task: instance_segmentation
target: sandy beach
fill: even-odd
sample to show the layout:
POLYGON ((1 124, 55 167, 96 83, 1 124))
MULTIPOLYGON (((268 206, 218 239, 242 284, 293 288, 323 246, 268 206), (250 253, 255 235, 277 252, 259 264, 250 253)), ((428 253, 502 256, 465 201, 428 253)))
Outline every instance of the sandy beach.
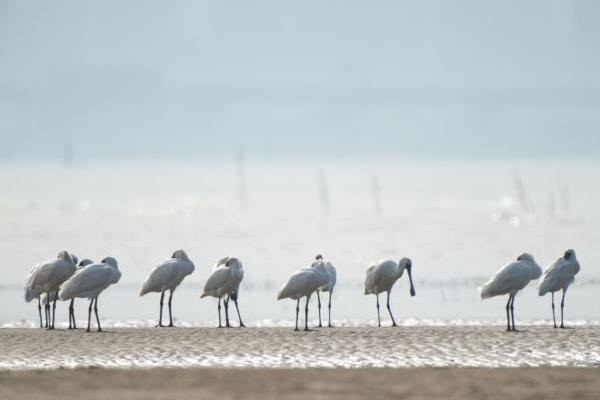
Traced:
POLYGON ((555 330, 549 327, 524 327, 522 332, 507 333, 499 326, 440 326, 435 327, 365 328, 317 329, 311 332, 294 332, 288 328, 181 328, 165 329, 143 328, 110 328, 102 333, 59 330, 49 332, 37 329, 0 329, 0 340, 3 350, 0 356, 0 399, 64 398, 65 393, 88 398, 109 398, 142 399, 207 397, 258 399, 342 398, 346 399, 403 397, 407 398, 514 399, 543 397, 590 399, 600 397, 600 367, 600 336, 600 327, 555 330))
POLYGON ((207 398, 234 399, 380 399, 387 398, 424 399, 440 398, 449 399, 509 399, 558 398, 597 399, 600 395, 600 369, 594 368, 413 368, 391 369, 224 369, 214 368, 162 369, 158 368, 118 370, 114 369, 85 368, 73 370, 0 372, 0 399, 64 399, 66 394, 73 398, 100 399, 110 398, 147 400, 167 398, 174 399, 207 398))
POLYGON ((522 332, 506 333, 501 326, 423 326, 418 327, 349 328, 317 329, 310 332, 294 332, 289 328, 233 328, 229 329, 207 328, 110 328, 103 332, 94 332, 58 330, 49 332, 41 329, 0 329, 0 339, 3 349, 0 355, 0 370, 73 368, 84 367, 129 368, 169 367, 276 368, 374 368, 423 367, 520 367, 545 366, 600 367, 600 327, 591 326, 572 329, 553 329, 549 327, 522 327, 522 332))

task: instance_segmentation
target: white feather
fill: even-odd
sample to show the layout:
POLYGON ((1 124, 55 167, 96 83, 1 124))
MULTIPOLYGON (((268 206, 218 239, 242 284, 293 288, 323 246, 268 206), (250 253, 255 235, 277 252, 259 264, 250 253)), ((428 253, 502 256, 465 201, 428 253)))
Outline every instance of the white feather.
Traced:
POLYGON ((174 291, 178 285, 182 282, 185 277, 193 272, 195 268, 193 263, 184 253, 178 253, 179 251, 173 254, 174 257, 168 258, 155 267, 150 273, 143 284, 140 292, 140 296, 150 292, 163 292, 167 290, 174 291))
POLYGON ((320 287, 329 284, 331 277, 325 268, 324 263, 320 262, 321 263, 315 263, 310 267, 304 268, 294 273, 282 287, 278 293, 277 299, 290 298, 296 300, 302 297, 310 295, 320 287))
POLYGON ((118 268, 116 260, 111 257, 107 257, 100 263, 91 264, 82 269, 63 284, 58 295, 61 300, 68 300, 76 297, 93 299, 99 296, 99 294, 109 286, 118 282, 121 277, 121 273, 118 268))
POLYGON ((538 285, 538 292, 540 296, 542 296, 549 292, 554 292, 568 288, 570 284, 574 283, 575 276, 580 270, 580 266, 576 257, 574 250, 568 250, 564 256, 560 258, 554 263, 546 269, 540 282, 538 285), (564 259, 570 251, 568 259, 564 259))
POLYGON ((481 299, 508 294, 515 295, 518 291, 522 289, 532 280, 538 279, 542 273, 542 269, 535 261, 531 255, 524 253, 515 260, 505 265, 496 272, 481 289, 481 299))
POLYGON ((229 257, 224 257, 216 263, 214 268, 205 285, 201 297, 211 296, 214 297, 221 297, 239 290, 239 286, 244 277, 244 273, 242 263, 237 258, 229 257))

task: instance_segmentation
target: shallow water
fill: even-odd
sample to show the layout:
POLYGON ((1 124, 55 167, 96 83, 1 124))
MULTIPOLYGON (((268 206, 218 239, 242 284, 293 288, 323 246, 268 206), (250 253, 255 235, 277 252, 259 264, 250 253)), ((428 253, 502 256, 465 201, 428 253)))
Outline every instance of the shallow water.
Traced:
POLYGON ((170 367, 211 367, 330 368, 450 366, 516 367, 521 366, 565 366, 600 367, 600 328, 588 326, 562 330, 549 327, 524 327, 522 332, 506 333, 501 326, 454 326, 434 327, 415 326, 394 328, 325 328, 307 332, 294 332, 289 328, 260 328, 232 329, 202 328, 144 329, 112 328, 102 333, 59 331, 49 332, 37 329, 0 329, 0 341, 6 346, 0 357, 0 369, 37 369, 91 367, 125 368, 170 367))
MULTIPOLYGON (((338 268, 338 284, 334 296, 333 319, 367 324, 376 319, 374 296, 363 296, 364 272, 373 259, 408 256, 413 259, 417 296, 410 299, 405 276, 398 282, 392 294, 392 307, 398 320, 465 321, 494 322, 504 318, 504 297, 481 301, 476 290, 499 267, 525 249, 533 253, 543 266, 553 261, 568 247, 576 248, 582 268, 567 296, 566 319, 581 321, 600 321, 600 308, 589 305, 599 286, 600 275, 593 266, 600 264, 600 208, 600 192, 594 184, 600 176, 600 164, 561 161, 560 165, 525 163, 435 163, 371 161, 248 163, 246 171, 246 195, 241 195, 237 169, 233 163, 80 165, 69 169, 58 165, 26 164, 0 165, 0 253, 2 257, 0 280, 0 324, 16 324, 37 319, 36 306, 23 301, 21 282, 31 266, 65 248, 80 256, 98 260, 109 254, 118 258, 123 280, 100 296, 100 314, 103 319, 121 321, 156 320, 158 312, 158 295, 138 296, 138 289, 150 269, 177 248, 184 247, 196 264, 196 272, 186 279, 174 298, 174 315, 179 322, 193 324, 216 321, 216 300, 199 298, 200 291, 215 261, 224 255, 235 255, 243 260, 246 274, 241 290, 240 306, 247 323, 290 321, 295 315, 292 301, 275 301, 276 291, 293 271, 310 263, 316 253, 324 253, 338 268), (513 185, 513 172, 518 169, 526 190, 527 208, 522 205, 513 185), (375 177, 380 191, 372 189, 375 177)), ((516 318, 534 321, 550 318, 550 299, 537 297, 533 284, 516 297, 516 318)), ((85 300, 76 302, 78 320, 86 317, 85 300)), ((66 305, 58 305, 58 321, 67 320, 66 305)), ((316 318, 315 297, 311 298, 311 318, 316 318)))

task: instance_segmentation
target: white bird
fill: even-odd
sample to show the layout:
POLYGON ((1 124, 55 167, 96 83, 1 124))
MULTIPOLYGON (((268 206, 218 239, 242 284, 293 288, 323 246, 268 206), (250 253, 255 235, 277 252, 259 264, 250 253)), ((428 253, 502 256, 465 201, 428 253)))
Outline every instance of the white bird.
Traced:
MULTIPOLYGON (((76 269, 77 258, 66 251, 61 251, 55 259, 39 263, 30 270, 25 281, 24 287, 25 293, 25 300, 30 301, 37 297, 38 299, 38 310, 40 314, 40 326, 41 324, 41 295, 45 293, 48 297, 52 292, 58 292, 60 285, 72 276, 76 269)), ((49 302, 45 305, 46 325, 47 329, 54 329, 56 302, 56 297, 54 297, 52 311, 52 318, 50 318, 51 314, 49 302)))
MULTIPOLYGON (((69 307, 69 323, 68 330, 76 329, 75 315, 74 310, 74 299, 71 300, 69 307)), ((58 298, 58 292, 52 292, 50 295, 50 301, 48 301, 48 293, 43 293, 40 297, 42 305, 46 305, 47 303, 56 301, 58 298)), ((88 265, 93 263, 93 261, 89 259, 83 259, 77 265, 75 273, 83 268, 88 265)), ((72 254, 71 255, 76 261, 77 257, 72 254)))
POLYGON ((295 331, 299 330, 298 329, 299 303, 301 297, 306 297, 305 314, 305 331, 309 331, 308 324, 308 305, 311 294, 321 287, 328 284, 331 278, 323 262, 317 262, 310 266, 295 272, 281 288, 277 296, 277 300, 289 298, 297 300, 295 331))
POLYGON ((574 250, 570 249, 564 253, 563 257, 560 258, 553 264, 546 269, 538 286, 539 293, 540 297, 551 291, 552 296, 552 308, 554 328, 557 328, 555 315, 554 292, 561 290, 563 291, 561 303, 561 323, 560 328, 565 328, 564 325, 563 315, 565 294, 569 286, 574 282, 575 276, 581 269, 574 250))
POLYGON ((188 257, 184 250, 180 249, 175 251, 171 257, 163 261, 152 270, 146 279, 140 291, 140 296, 150 292, 161 292, 160 303, 160 309, 158 327, 163 327, 162 320, 163 306, 165 291, 168 290, 170 291, 168 302, 169 314, 169 327, 173 327, 172 310, 172 299, 174 291, 186 276, 192 274, 195 268, 193 263, 188 257))
POLYGON ((387 308, 392 321, 392 326, 397 326, 390 307, 390 293, 394 284, 403 274, 405 269, 407 271, 410 284, 410 295, 415 297, 415 291, 412 278, 412 261, 408 258, 403 258, 397 263, 392 260, 383 260, 374 262, 366 271, 365 290, 364 295, 375 294, 377 298, 376 306, 377 304, 378 326, 381 326, 379 304, 379 294, 383 292, 387 292, 387 308))
POLYGON ((93 304, 97 322, 98 331, 102 331, 98 314, 97 303, 99 294, 109 286, 118 282, 121 277, 121 272, 119 271, 117 261, 112 257, 106 257, 99 263, 94 263, 87 266, 75 274, 60 287, 59 296, 61 300, 68 300, 76 297, 83 298, 88 298, 90 302, 88 310, 88 321, 87 332, 90 332, 92 308, 93 304))
POLYGON ((509 298, 506 305, 507 321, 507 331, 516 331, 514 319, 514 299, 518 291, 526 287, 531 280, 538 279, 542 273, 541 267, 537 264, 532 255, 527 253, 523 253, 517 257, 516 261, 511 262, 499 269, 481 289, 481 299, 509 294, 509 298), (512 328, 511 325, 511 314, 512 316, 512 328))
POLYGON ((224 257, 215 264, 213 270, 206 283, 201 298, 208 296, 218 297, 218 305, 219 327, 222 327, 221 320, 221 297, 226 296, 223 302, 225 309, 226 327, 230 327, 228 312, 228 305, 230 298, 234 301, 238 315, 240 327, 244 327, 240 314, 238 304, 239 286, 244 276, 244 273, 241 261, 233 257, 224 257))
POLYGON ((322 255, 316 255, 316 262, 312 264, 314 268, 318 262, 322 262, 330 277, 329 282, 325 285, 321 286, 317 291, 318 305, 319 325, 317 326, 322 327, 321 314, 321 305, 320 296, 319 292, 329 292, 328 315, 328 327, 334 327, 331 323, 331 299, 336 282, 336 270, 332 263, 328 261, 323 261, 322 255))

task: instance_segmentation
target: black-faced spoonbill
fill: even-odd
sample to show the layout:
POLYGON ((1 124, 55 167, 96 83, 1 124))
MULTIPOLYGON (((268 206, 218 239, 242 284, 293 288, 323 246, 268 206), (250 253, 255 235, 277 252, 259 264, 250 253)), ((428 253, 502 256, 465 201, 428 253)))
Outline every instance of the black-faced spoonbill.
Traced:
POLYGON ((106 257, 99 263, 93 263, 80 270, 62 285, 59 292, 59 296, 61 300, 69 300, 76 297, 83 298, 88 298, 90 302, 88 310, 88 319, 87 332, 90 332, 92 305, 95 312, 98 331, 102 331, 98 314, 98 298, 102 291, 112 284, 116 284, 121 277, 121 272, 119 271, 117 261, 112 257, 106 257))
POLYGON ((219 328, 222 328, 221 317, 221 298, 225 296, 224 302, 226 327, 231 327, 228 314, 228 305, 231 298, 234 302, 238 315, 240 327, 244 327, 239 310, 238 304, 239 290, 239 286, 244 276, 243 266, 239 259, 232 257, 224 257, 216 263, 205 285, 201 298, 208 296, 218 297, 218 308, 219 328))
MULTIPOLYGON (((68 329, 77 329, 76 326, 75 314, 74 309, 74 298, 70 300, 69 311, 69 324, 68 329)), ((94 263, 93 262, 92 260, 86 258, 80 261, 77 266, 76 273, 85 267, 94 263)), ((59 296, 57 292, 55 296, 59 296)))
MULTIPOLYGON (((41 295, 45 293, 51 299, 50 293, 57 292, 62 284, 73 275, 76 269, 77 258, 66 251, 61 251, 58 255, 56 259, 46 261, 38 264, 31 269, 25 281, 24 289, 25 291, 25 299, 29 301, 38 296, 38 310, 40 314, 40 322, 41 320, 41 295)), ((53 300, 52 315, 50 319, 51 314, 49 301, 45 306, 46 324, 47 329, 54 329, 56 302, 56 295, 53 300)))
POLYGON ((532 280, 538 279, 542 273, 541 267, 537 264, 532 255, 527 253, 523 253, 517 257, 516 261, 511 262, 499 269, 481 289, 481 298, 483 299, 501 295, 509 294, 509 298, 506 305, 507 323, 507 331, 516 331, 514 319, 514 299, 518 291, 524 288, 532 280), (511 315, 512 317, 512 328, 511 325, 511 315))
POLYGON ((377 298, 376 302, 378 321, 378 326, 381 327, 379 304, 379 294, 383 292, 387 292, 387 308, 392 321, 392 326, 397 326, 390 307, 390 293, 395 282, 402 276, 405 269, 408 274, 410 286, 410 295, 415 297, 415 291, 412 278, 412 261, 408 258, 403 258, 397 263, 392 260, 386 260, 374 262, 366 271, 365 290, 364 295, 375 294, 377 298))
POLYGON ((314 268, 318 264, 316 263, 322 262, 330 277, 329 282, 325 285, 321 286, 317 291, 318 305, 319 327, 322 327, 321 314, 321 305, 320 296, 319 292, 329 292, 328 313, 328 327, 334 327, 331 323, 331 299, 336 282, 336 270, 332 263, 328 261, 323 261, 323 257, 320 254, 316 256, 316 262, 312 264, 314 268))
POLYGON ((152 270, 143 285, 140 291, 140 296, 150 292, 157 292, 161 293, 160 304, 159 321, 157 327, 163 327, 162 320, 163 307, 165 291, 168 290, 170 291, 168 302, 169 316, 169 323, 168 327, 173 327, 172 310, 172 299, 174 291, 186 276, 192 274, 195 268, 193 263, 188 257, 184 250, 179 249, 175 251, 171 257, 162 262, 152 270))
POLYGON ((288 298, 297 300, 296 310, 295 331, 298 331, 299 302, 301 297, 306 297, 305 312, 305 331, 309 331, 308 324, 308 305, 311 294, 330 282, 330 276, 325 267, 324 262, 319 262, 295 272, 281 288, 277 296, 277 300, 288 298))
POLYGON ((555 313, 554 296, 554 292, 561 290, 563 291, 561 303, 561 321, 560 328, 565 328, 563 317, 565 295, 568 288, 574 281, 574 277, 581 269, 574 250, 570 249, 564 253, 563 257, 559 258, 557 261, 546 269, 538 286, 539 293, 540 297, 551 291, 552 296, 552 309, 554 328, 557 328, 555 313))

